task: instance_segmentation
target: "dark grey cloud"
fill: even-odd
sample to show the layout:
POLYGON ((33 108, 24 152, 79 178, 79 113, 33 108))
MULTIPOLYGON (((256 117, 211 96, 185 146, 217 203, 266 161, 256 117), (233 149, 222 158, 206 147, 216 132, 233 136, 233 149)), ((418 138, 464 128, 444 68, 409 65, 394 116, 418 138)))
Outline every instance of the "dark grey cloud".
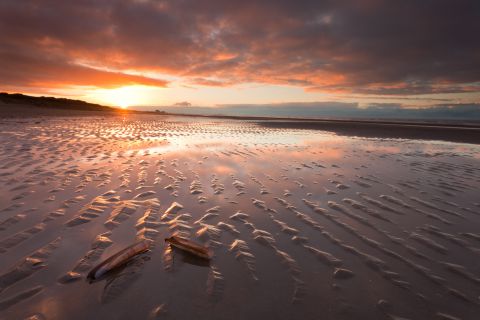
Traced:
MULTIPOLYGON (((193 83, 216 86, 229 85, 252 81, 300 86, 308 90, 370 94, 397 94, 448 93, 480 91, 480 42, 477 38, 480 33, 480 2, 475 0, 406 0, 398 1, 376 0, 254 0, 231 1, 215 0, 105 0, 101 1, 3 0, 0 4, 0 54, 9 58, 0 60, 0 78, 11 77, 10 85, 31 85, 42 81, 25 82, 26 78, 35 79, 39 74, 24 64, 26 55, 40 67, 44 61, 46 73, 53 77, 65 66, 78 66, 80 62, 83 68, 101 67, 104 72, 114 70, 117 75, 126 70, 163 72, 188 78, 193 83), (10 73, 3 73, 7 65, 23 74, 13 78, 10 73), (60 61, 56 67, 52 61, 60 61)), ((140 83, 155 81, 141 77, 134 80, 140 83)))

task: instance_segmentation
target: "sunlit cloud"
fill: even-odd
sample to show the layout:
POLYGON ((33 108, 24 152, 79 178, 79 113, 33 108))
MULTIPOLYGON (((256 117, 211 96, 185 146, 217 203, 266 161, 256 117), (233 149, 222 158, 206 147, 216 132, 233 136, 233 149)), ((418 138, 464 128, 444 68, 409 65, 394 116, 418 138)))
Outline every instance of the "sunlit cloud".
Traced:
MULTIPOLYGON (((18 1, 7 0, 0 2, 0 84, 4 90, 37 92, 42 88, 95 87, 101 89, 112 89, 135 86, 169 87, 165 91, 180 87, 204 90, 209 87, 224 88, 224 92, 231 92, 232 88, 254 83, 266 86, 283 86, 301 88, 304 102, 318 98, 318 94, 374 96, 399 96, 479 93, 480 77, 478 73, 480 42, 476 41, 476 31, 480 28, 479 3, 475 1, 452 2, 440 0, 429 6, 413 1, 390 2, 385 0, 315 1, 257 1, 249 0, 238 2, 214 0, 200 1, 142 1, 124 0, 95 2, 83 0, 73 2, 47 1, 39 5, 33 0, 18 1)), ((87 97, 91 91, 85 90, 83 95, 87 97)))

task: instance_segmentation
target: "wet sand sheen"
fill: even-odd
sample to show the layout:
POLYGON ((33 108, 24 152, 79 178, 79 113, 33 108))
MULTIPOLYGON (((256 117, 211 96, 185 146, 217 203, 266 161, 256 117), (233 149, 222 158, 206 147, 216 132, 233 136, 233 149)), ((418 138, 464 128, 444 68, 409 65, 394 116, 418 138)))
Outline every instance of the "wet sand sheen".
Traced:
POLYGON ((117 318, 156 319, 243 319, 247 318, 358 319, 476 319, 479 312, 480 267, 477 262, 480 254, 480 205, 477 200, 480 183, 480 147, 468 144, 342 137, 322 131, 260 125, 249 121, 131 115, 127 118, 78 117, 10 120, 0 120, 0 310, 0 318, 22 319, 32 316, 49 319, 117 318), (85 281, 89 271, 108 257, 134 243, 143 241, 150 244, 148 249, 93 283, 85 281), (209 248, 210 260, 206 261, 170 246, 163 240, 172 236, 182 237, 209 248))

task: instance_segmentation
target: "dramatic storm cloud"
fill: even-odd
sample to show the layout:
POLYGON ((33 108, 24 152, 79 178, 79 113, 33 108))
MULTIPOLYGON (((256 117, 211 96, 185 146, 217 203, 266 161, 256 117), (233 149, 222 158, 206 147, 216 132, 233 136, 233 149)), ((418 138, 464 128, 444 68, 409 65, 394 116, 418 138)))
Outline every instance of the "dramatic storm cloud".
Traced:
POLYGON ((191 85, 222 87, 250 82, 301 87, 308 92, 322 92, 394 95, 441 93, 478 92, 480 79, 480 0, 406 0, 398 1, 376 0, 277 0, 263 1, 185 0, 165 1, 143 0, 78 0, 74 1, 4 0, 0 2, 0 85, 8 89, 31 87, 94 86, 107 88, 133 84, 165 86, 173 77, 191 85))

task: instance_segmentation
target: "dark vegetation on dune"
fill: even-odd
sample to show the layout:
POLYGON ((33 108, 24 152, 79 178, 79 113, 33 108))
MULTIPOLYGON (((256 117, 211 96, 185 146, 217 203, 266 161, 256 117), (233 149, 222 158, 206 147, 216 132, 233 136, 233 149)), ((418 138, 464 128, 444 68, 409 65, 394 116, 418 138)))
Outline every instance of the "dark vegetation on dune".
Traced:
POLYGON ((17 104, 30 105, 38 107, 59 109, 74 110, 102 111, 114 111, 118 109, 114 108, 86 102, 85 101, 62 98, 48 97, 43 96, 39 97, 30 96, 17 93, 13 94, 4 93, 0 93, 0 101, 6 104, 17 104))

